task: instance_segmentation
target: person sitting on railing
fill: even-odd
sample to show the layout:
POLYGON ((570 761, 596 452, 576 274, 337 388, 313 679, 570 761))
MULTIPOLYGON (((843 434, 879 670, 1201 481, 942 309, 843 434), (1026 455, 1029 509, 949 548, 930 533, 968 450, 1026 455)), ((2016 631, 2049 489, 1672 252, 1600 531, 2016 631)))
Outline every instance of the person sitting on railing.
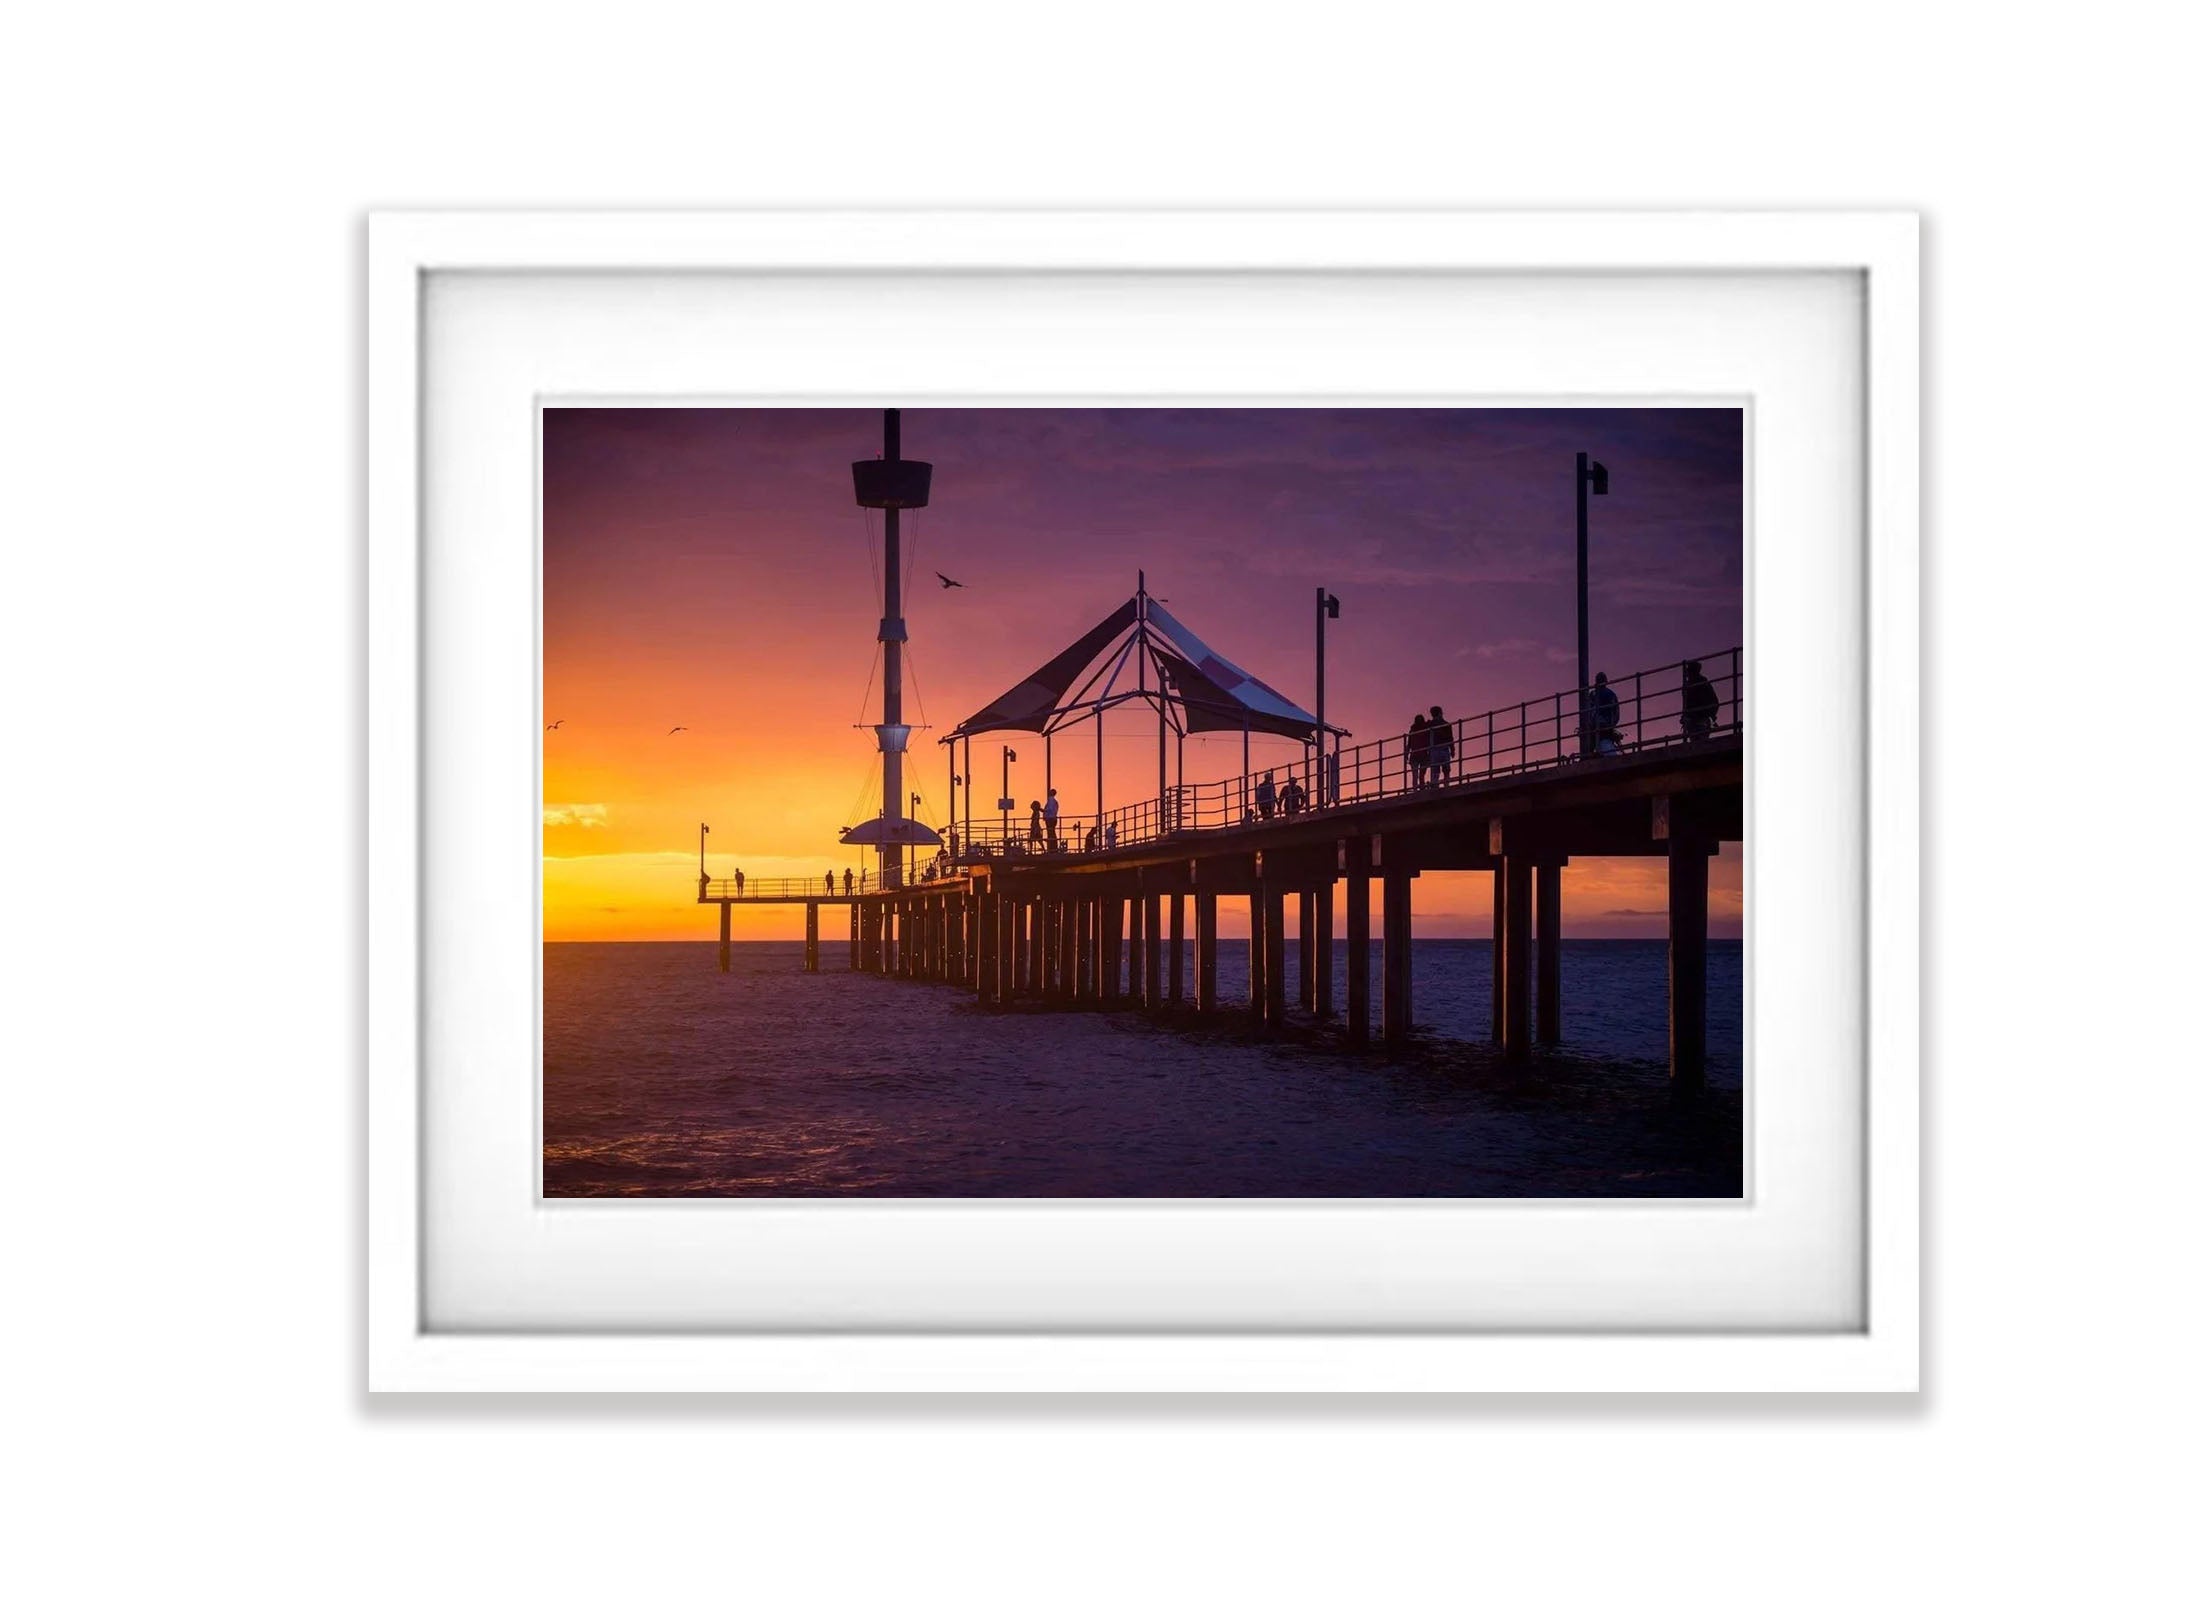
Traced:
POLYGON ((1683 663, 1681 722, 1684 737, 1692 740, 1706 737, 1716 726, 1721 703, 1715 688, 1704 674, 1700 661, 1691 660, 1683 663))
POLYGON ((1619 730, 1620 704, 1617 694, 1608 684, 1606 674, 1600 672, 1596 674, 1591 697, 1592 753, 1597 755, 1618 754, 1623 747, 1619 730))
POLYGON ((1265 774, 1255 792, 1255 800, 1260 820, 1266 822, 1274 819, 1277 803, 1277 793, 1272 771, 1265 774))
POLYGON ((1448 780, 1452 759, 1454 741, 1451 727, 1441 707, 1435 706, 1430 709, 1427 733, 1431 782, 1440 784, 1448 780))
POLYGON ((1417 713, 1405 738, 1405 746, 1412 787, 1419 788, 1426 782, 1430 751, 1430 738, 1426 718, 1417 713))

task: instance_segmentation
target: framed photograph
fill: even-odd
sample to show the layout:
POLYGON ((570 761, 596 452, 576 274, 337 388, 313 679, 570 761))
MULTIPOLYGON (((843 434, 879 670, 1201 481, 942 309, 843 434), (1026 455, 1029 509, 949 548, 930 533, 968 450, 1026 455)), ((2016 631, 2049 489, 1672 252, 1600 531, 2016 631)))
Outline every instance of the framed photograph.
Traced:
POLYGON ((377 1390, 1906 1390, 1918 1385, 1917 678, 1917 226, 1909 215, 1031 214, 377 215, 369 231, 370 755, 369 1384, 377 1390))

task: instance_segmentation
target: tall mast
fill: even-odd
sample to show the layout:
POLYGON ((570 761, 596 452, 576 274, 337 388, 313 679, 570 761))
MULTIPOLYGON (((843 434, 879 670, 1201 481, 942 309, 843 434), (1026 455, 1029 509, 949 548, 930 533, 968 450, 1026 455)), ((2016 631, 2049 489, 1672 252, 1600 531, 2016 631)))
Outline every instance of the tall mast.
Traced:
POLYGON ((885 562, 883 608, 877 637, 884 647, 885 680, 882 722, 874 727, 883 761, 884 837, 881 847, 881 885, 897 886, 901 881, 904 804, 903 760, 910 729, 903 719, 902 653, 909 634, 901 607, 902 588, 899 513, 927 505, 931 468, 930 463, 902 460, 899 409, 887 409, 884 414, 884 450, 880 460, 852 464, 858 504, 884 511, 885 562))
MULTIPOLYGON (((883 789, 890 840, 898 830, 893 826, 903 819, 903 758, 909 730, 903 721, 902 690, 902 654, 908 631, 902 613, 902 587, 898 505, 889 503, 884 509, 884 607, 878 636, 884 645, 884 684, 883 723, 878 731, 884 763, 883 789)), ((899 409, 887 409, 884 419, 884 461, 891 467, 901 462, 899 409)), ((899 842, 890 842, 882 850, 882 884, 899 885, 902 852, 899 842)))

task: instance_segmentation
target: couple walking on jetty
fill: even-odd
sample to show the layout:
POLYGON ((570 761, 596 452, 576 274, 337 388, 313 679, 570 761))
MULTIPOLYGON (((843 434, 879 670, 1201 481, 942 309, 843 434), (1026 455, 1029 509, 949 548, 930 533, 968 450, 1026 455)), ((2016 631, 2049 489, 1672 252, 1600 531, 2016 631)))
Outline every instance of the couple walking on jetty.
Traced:
POLYGON ((1426 716, 1416 714, 1406 737, 1406 752, 1412 787, 1416 788, 1446 781, 1450 774, 1454 744, 1453 729, 1441 706, 1432 706, 1426 716))
POLYGON ((1036 800, 1031 803, 1027 838, 1030 851, 1052 853, 1059 849, 1059 825, 1060 809, 1056 790, 1049 788, 1044 806, 1036 800))

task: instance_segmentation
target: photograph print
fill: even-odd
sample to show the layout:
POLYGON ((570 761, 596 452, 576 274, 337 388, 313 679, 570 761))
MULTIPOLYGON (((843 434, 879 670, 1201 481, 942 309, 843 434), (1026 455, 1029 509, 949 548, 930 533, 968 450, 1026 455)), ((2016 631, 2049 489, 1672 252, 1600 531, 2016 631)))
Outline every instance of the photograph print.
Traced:
POLYGON ((1737 406, 856 409, 541 406, 542 1193, 547 1199, 1734 1198, 1744 1194, 1744 411, 1737 406))

